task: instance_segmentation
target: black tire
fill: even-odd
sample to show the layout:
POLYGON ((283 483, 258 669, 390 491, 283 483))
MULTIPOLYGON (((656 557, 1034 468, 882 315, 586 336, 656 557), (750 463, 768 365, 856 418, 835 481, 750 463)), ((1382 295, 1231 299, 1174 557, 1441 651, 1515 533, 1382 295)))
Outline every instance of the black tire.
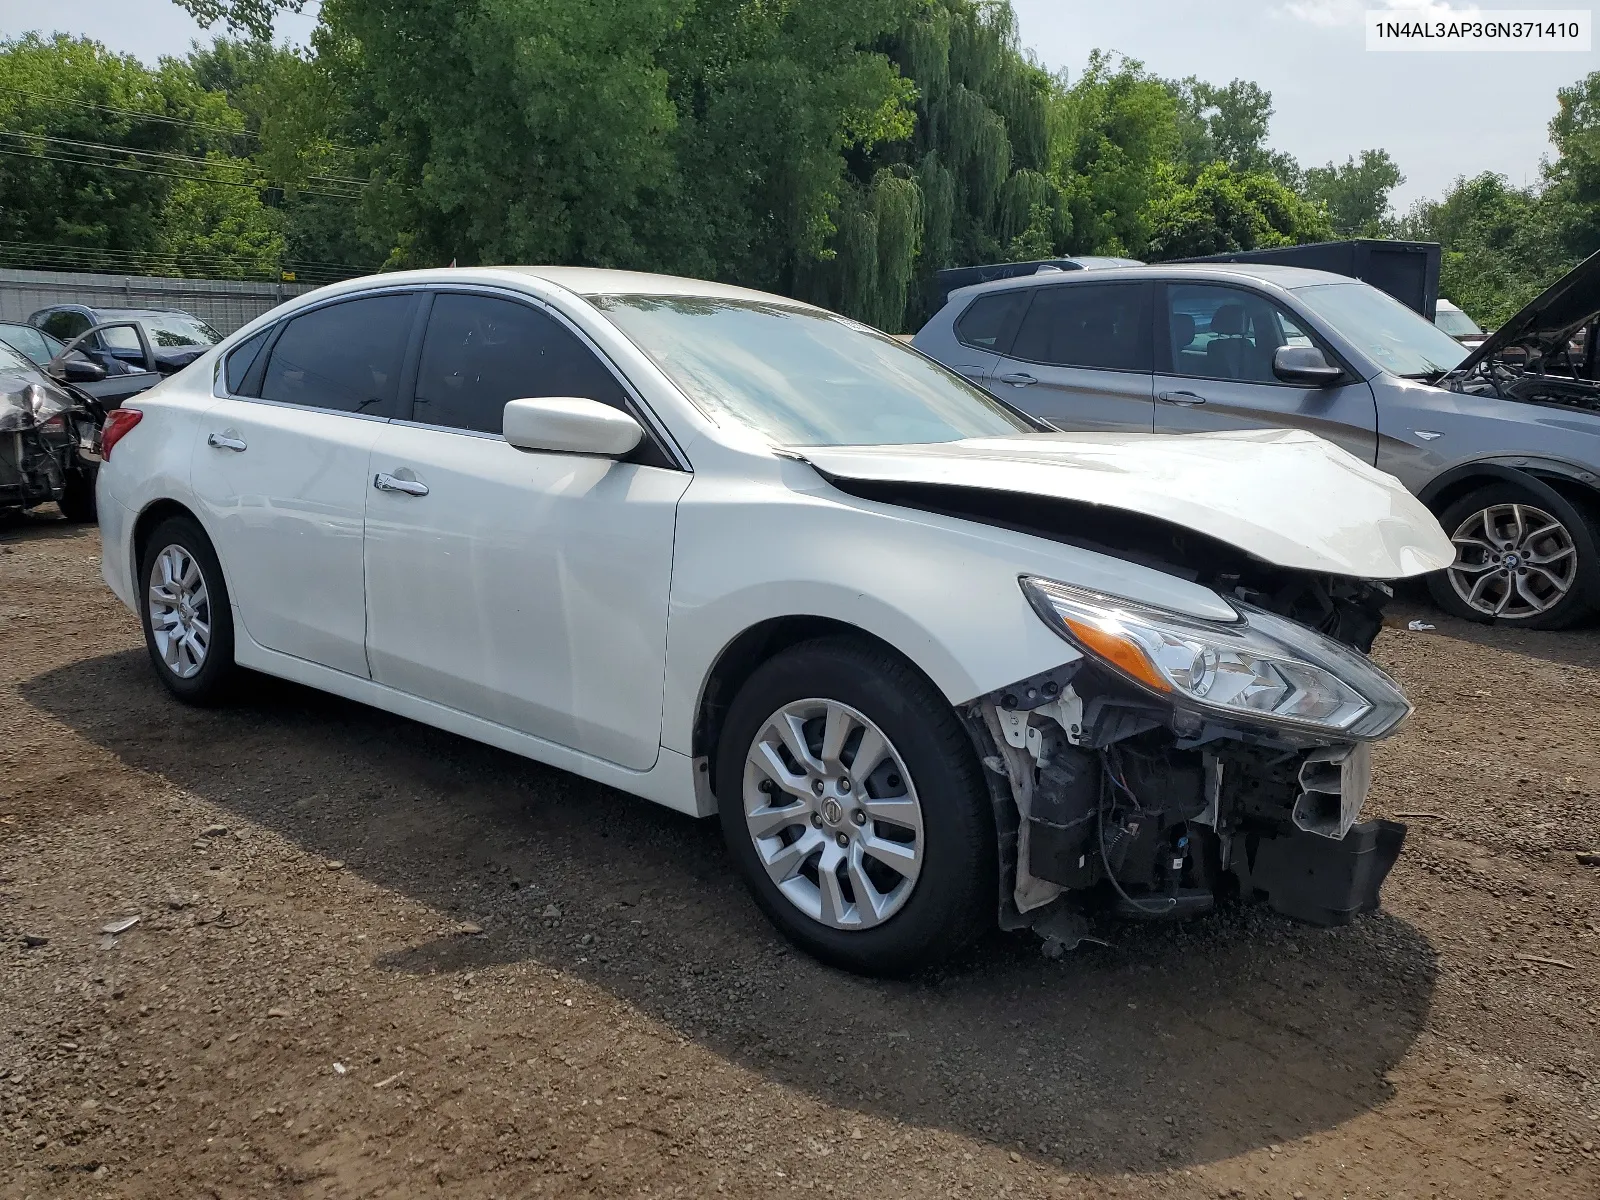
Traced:
POLYGON ((90 523, 95 521, 97 516, 95 489, 96 474, 93 467, 69 470, 66 475, 62 495, 56 504, 67 521, 75 523, 90 523))
POLYGON ((926 968, 966 946, 994 924, 997 899, 997 850, 991 805, 971 741, 945 698, 910 663, 863 640, 832 636, 800 644, 778 654, 757 669, 735 697, 719 741, 717 779, 720 819, 729 851, 761 910, 793 943, 826 962, 864 975, 902 975, 926 968), (921 806, 922 865, 901 908, 872 928, 849 930, 831 927, 796 908, 767 874, 746 823, 744 801, 746 757, 769 717, 787 705, 806 699, 832 700, 851 707, 874 723, 898 753, 921 806))
POLYGON ((193 517, 177 516, 161 521, 141 548, 138 587, 139 610, 148 652, 158 677, 172 695, 185 703, 203 706, 217 704, 227 699, 240 670, 234 662, 234 641, 229 598, 221 567, 208 537, 193 517), (185 679, 169 664, 158 645, 152 622, 150 597, 161 554, 169 547, 179 548, 193 560, 204 582, 206 598, 203 617, 209 626, 209 638, 199 670, 185 679))
MULTIPOLYGON (((1508 612, 1498 616, 1474 607, 1458 592, 1449 569, 1428 576, 1429 591, 1437 606, 1452 615, 1476 622, 1539 630, 1564 629, 1583 620, 1600 608, 1600 523, 1595 516, 1548 487, 1531 488, 1505 482, 1489 484, 1451 503, 1438 516, 1447 536, 1471 532, 1474 518, 1499 506, 1519 505, 1555 519, 1571 546, 1576 563, 1566 595, 1544 611, 1508 612)), ((1469 578, 1494 577, 1485 580, 1485 604, 1495 599, 1494 588, 1516 582, 1516 572, 1481 572, 1469 578)), ((1542 575, 1529 585, 1536 588, 1552 586, 1542 575)), ((1469 547, 1475 563, 1481 553, 1469 547)), ((1512 599, 1528 608, 1519 595, 1512 599)), ((1470 577, 1456 573, 1463 580, 1470 577)))

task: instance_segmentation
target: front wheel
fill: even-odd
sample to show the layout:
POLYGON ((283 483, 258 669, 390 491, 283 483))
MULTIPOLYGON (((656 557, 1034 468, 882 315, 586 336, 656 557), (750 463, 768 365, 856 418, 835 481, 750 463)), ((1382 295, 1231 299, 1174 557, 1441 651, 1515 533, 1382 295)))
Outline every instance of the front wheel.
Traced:
POLYGON ((1540 494, 1508 482, 1486 486, 1452 503, 1440 515, 1440 523, 1453 540, 1457 556, 1454 565, 1429 577, 1429 589, 1436 603, 1446 611, 1466 619, 1538 629, 1563 629, 1587 617, 1600 602, 1600 538, 1594 518, 1555 492, 1540 494))
POLYGON ((947 701, 909 663, 864 641, 830 637, 792 647, 760 666, 739 692, 719 742, 717 782, 721 823, 731 854, 760 908, 789 939, 824 961, 865 974, 903 974, 929 966, 969 943, 992 921, 996 900, 996 847, 991 808, 971 743, 947 701))

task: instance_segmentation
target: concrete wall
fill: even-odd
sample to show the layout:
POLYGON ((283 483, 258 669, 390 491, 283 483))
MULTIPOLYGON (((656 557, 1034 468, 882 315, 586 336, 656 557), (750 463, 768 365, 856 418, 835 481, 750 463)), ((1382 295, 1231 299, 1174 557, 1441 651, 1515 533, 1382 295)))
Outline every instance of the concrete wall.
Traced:
POLYGON ((172 278, 85 273, 0 269, 0 321, 23 322, 36 310, 60 303, 81 303, 96 307, 180 308, 199 317, 225 335, 286 300, 314 289, 306 284, 172 278))

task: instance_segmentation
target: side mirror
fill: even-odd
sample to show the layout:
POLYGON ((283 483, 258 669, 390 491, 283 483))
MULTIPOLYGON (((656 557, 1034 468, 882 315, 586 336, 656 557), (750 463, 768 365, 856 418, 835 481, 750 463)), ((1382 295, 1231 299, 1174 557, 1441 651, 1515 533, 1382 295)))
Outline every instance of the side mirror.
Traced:
POLYGON ((106 369, 101 365, 79 351, 69 351, 59 362, 59 377, 68 383, 94 383, 102 381, 107 377, 106 369))
POLYGON ((514 399, 504 406, 503 433, 507 443, 524 450, 582 454, 618 458, 630 453, 643 438, 643 429, 633 417, 615 408, 587 398, 573 397, 514 399))
POLYGON ((1290 384, 1312 387, 1323 387, 1333 384, 1343 377, 1342 369, 1329 363, 1321 350, 1314 346, 1281 346, 1275 352, 1273 364, 1274 374, 1278 380, 1290 384))

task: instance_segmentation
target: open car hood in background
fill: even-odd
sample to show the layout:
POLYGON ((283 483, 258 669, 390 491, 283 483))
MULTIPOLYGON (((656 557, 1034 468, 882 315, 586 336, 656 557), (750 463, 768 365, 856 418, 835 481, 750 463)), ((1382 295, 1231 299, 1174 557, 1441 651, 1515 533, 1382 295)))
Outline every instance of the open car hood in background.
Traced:
POLYGON ((1246 430, 1196 434, 1042 434, 913 445, 788 448, 830 480, 970 489, 1056 499, 1140 514, 1196 531, 1279 567, 1369 579, 1394 579, 1435 571, 1455 561, 1454 547, 1430 512, 1397 481, 1313 434, 1298 430, 1246 430))
POLYGON ((1450 376, 1464 376, 1508 346, 1520 344, 1537 343, 1541 353, 1570 339, 1574 332, 1600 312, 1600 251, 1584 260, 1511 317, 1450 372, 1450 376))

